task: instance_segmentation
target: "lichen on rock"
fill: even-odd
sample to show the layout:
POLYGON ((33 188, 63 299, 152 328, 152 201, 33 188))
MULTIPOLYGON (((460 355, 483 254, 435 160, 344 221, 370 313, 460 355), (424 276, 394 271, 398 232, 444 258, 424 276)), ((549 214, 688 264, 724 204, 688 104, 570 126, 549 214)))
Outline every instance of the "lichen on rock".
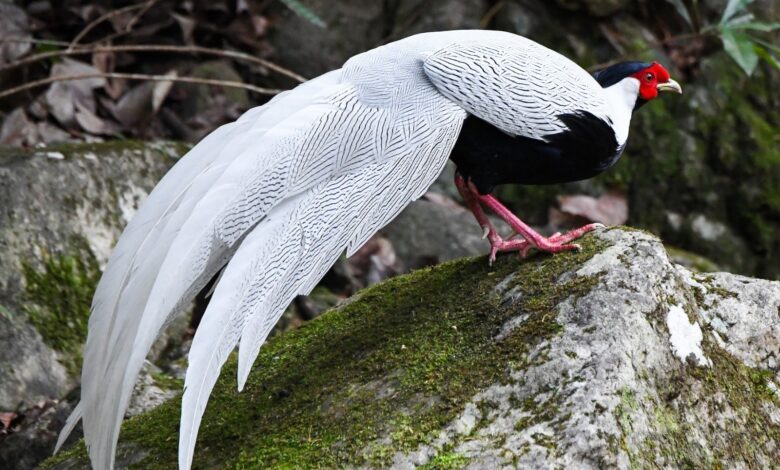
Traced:
MULTIPOLYGON (((725 275, 694 274, 670 262, 660 241, 646 232, 611 229, 583 238, 583 252, 533 256, 525 260, 503 255, 492 269, 483 257, 459 260, 384 281, 296 330, 279 335, 264 345, 244 393, 235 391, 235 360, 228 362, 209 402, 196 449, 194 468, 342 467, 445 468, 491 468, 503 465, 527 467, 683 467, 699 461, 711 466, 764 466, 780 458, 780 438, 777 366, 769 352, 780 338, 779 322, 764 317, 780 306, 780 284, 725 275), (682 310, 686 321, 701 325, 703 354, 711 363, 706 367, 677 357, 666 320, 672 305, 682 310), (716 336, 713 318, 721 318, 723 331, 716 336), (767 349, 756 355, 752 337, 767 349), (722 298, 720 289, 734 293, 722 298)), ((119 448, 120 459, 141 468, 171 468, 176 460, 179 399, 129 420, 124 426, 119 448)), ((82 444, 47 462, 45 468, 78 468, 86 463, 82 444)))

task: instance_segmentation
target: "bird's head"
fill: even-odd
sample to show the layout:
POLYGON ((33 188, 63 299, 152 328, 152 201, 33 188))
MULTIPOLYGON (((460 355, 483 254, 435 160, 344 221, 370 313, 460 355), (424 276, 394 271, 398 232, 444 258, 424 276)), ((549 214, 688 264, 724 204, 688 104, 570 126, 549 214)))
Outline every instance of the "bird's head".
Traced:
POLYGON ((669 73, 663 66, 656 62, 649 63, 643 62, 622 62, 597 71, 593 74, 594 78, 604 89, 627 80, 636 80, 639 85, 635 109, 658 96, 659 92, 670 91, 682 93, 680 85, 670 77, 669 73))

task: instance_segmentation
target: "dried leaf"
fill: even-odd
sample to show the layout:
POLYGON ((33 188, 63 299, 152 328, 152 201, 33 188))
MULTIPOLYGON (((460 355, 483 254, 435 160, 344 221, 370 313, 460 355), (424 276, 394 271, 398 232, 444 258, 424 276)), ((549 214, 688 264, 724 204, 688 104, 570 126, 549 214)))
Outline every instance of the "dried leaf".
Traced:
POLYGON ((138 124, 149 119, 153 114, 152 102, 155 85, 153 82, 144 82, 128 90, 120 99, 116 106, 112 111, 114 116, 122 125, 126 129, 132 129, 138 124))
POLYGON ((175 19, 179 26, 181 30, 182 37, 182 41, 186 44, 190 45, 194 44, 193 38, 193 34, 196 26, 196 22, 193 18, 171 12, 171 16, 175 19))
POLYGON ((131 23, 138 13, 137 9, 132 11, 128 11, 113 15, 107 19, 111 24, 115 32, 127 31, 127 26, 131 23))
POLYGON ((75 118, 83 130, 89 133, 97 135, 112 135, 120 131, 117 126, 111 122, 101 118, 80 103, 76 102, 76 111, 75 118))
POLYGON ((38 139, 35 144, 41 143, 48 144, 68 142, 73 140, 70 134, 64 131, 60 128, 46 121, 43 121, 36 124, 38 139))
POLYGON ((265 36, 267 32, 270 25, 269 19, 262 15, 256 15, 252 14, 251 19, 255 35, 260 37, 265 36))
MULTIPOLYGON (((95 100, 92 89, 103 87, 106 82, 104 78, 89 78, 87 79, 53 83, 45 95, 50 112, 60 123, 67 127, 75 127, 77 123, 75 118, 76 108, 75 103, 78 102, 91 111, 95 112, 95 100)), ((96 68, 84 63, 69 59, 64 59, 63 62, 55 64, 50 72, 52 77, 68 75, 83 75, 100 73, 96 68)))
POLYGON ((561 211, 566 214, 582 217, 593 222, 598 222, 608 225, 619 225, 625 223, 628 218, 628 203, 624 194, 616 191, 611 191, 606 193, 598 198, 584 195, 571 195, 558 197, 561 211))
POLYGON ((102 6, 96 5, 87 5, 80 7, 73 7, 69 10, 79 17, 85 22, 87 23, 106 13, 106 10, 102 6))
MULTIPOLYGON (((155 82, 152 95, 152 105, 153 113, 156 114, 159 110, 170 91, 174 83, 171 81, 162 81, 158 82, 155 82)), ((178 76, 177 72, 175 70, 171 70, 165 75, 174 78, 178 76)))
POLYGON ((365 285, 371 285, 393 276, 400 272, 400 266, 394 248, 389 240, 379 235, 375 235, 365 244, 351 257, 347 260, 347 264, 350 270, 356 278, 362 279, 365 285))
MULTIPOLYGON (((11 3, 0 2, 0 31, 3 37, 11 38, 28 39, 32 37, 29 30, 28 18, 24 10, 11 3)), ((22 42, 0 41, 0 64, 4 64, 15 60, 24 55, 30 50, 31 46, 30 42, 22 42)))
POLYGON ((251 12, 251 10, 246 0, 237 0, 236 5, 236 13, 251 12))
MULTIPOLYGON (((98 70, 102 72, 114 72, 116 65, 116 55, 112 52, 95 52, 92 56, 92 65, 98 70)), ((109 96, 116 101, 126 90, 127 86, 127 80, 119 78, 121 79, 107 79, 106 84, 104 88, 109 96)), ((102 44, 108 46, 111 44, 102 44)))
POLYGON ((0 412, 0 423, 3 427, 4 430, 10 428, 11 424, 18 415, 17 413, 13 412, 0 412))
POLYGON ((15 146, 32 145, 36 143, 38 138, 37 130, 34 123, 29 120, 23 108, 16 109, 4 118, 0 132, 0 144, 3 145, 15 146))

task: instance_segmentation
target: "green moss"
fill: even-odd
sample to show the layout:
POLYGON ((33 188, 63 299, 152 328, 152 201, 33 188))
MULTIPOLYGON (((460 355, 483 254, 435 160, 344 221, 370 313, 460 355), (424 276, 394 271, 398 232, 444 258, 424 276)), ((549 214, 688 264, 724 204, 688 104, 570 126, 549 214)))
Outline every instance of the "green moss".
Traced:
MULTIPOLYGON (((267 343, 262 349, 245 390, 239 394, 235 388, 236 360, 229 359, 213 392, 201 427, 195 461, 196 468, 335 468, 349 464, 386 465, 397 451, 410 451, 431 440, 456 416, 476 393, 492 384, 511 380, 507 364, 524 368, 530 348, 561 330, 556 320, 558 304, 568 297, 585 294, 598 280, 576 277, 559 282, 560 275, 575 268, 595 254, 604 244, 590 234, 582 240, 583 251, 555 255, 537 255, 522 261, 515 256, 502 256, 491 269, 484 257, 461 260, 413 272, 365 290, 355 300, 267 343), (530 316, 502 342, 493 339, 508 320, 523 312, 530 316), (503 304, 496 287, 511 275, 511 281, 502 283, 501 288, 521 290, 517 304, 503 304)), ((137 466, 144 469, 172 468, 176 461, 180 399, 175 399, 124 424, 122 440, 149 450, 149 456, 137 466)), ((445 449, 431 465, 455 464, 460 460, 445 449)), ((81 446, 48 463, 84 454, 81 446)))
POLYGON ((418 468, 421 470, 446 470, 462 468, 468 463, 469 459, 464 456, 448 450, 437 455, 427 464, 418 468))
POLYGON ((696 272, 702 273, 719 271, 717 264, 705 257, 696 254, 689 251, 680 249, 672 246, 664 245, 671 261, 684 266, 696 272))
POLYGON ((101 273, 97 261, 85 241, 79 239, 72 242, 67 253, 52 254, 45 253, 40 263, 41 270, 30 262, 22 262, 22 269, 26 286, 24 312, 48 345, 62 354, 61 359, 72 374, 78 373, 81 365, 81 347, 86 338, 88 318, 90 313, 91 300, 101 273))
POLYGON ((160 372, 151 374, 155 384, 159 387, 166 390, 181 390, 184 384, 183 380, 173 377, 167 374, 160 372))
POLYGON ((48 145, 44 148, 25 148, 0 146, 0 165, 4 165, 18 159, 29 158, 35 155, 51 152, 58 152, 63 154, 65 159, 80 158, 90 153, 99 156, 121 155, 128 151, 141 153, 150 149, 164 156, 177 159, 184 154, 192 147, 188 144, 170 141, 146 142, 135 140, 116 139, 102 142, 86 143, 82 142, 74 143, 64 143, 48 145))
POLYGON ((1 304, 0 305, 0 317, 4 317, 8 320, 13 320, 14 316, 10 310, 6 307, 1 304))
POLYGON ((738 294, 715 284, 714 280, 714 276, 710 275, 706 275, 697 277, 697 281, 701 284, 705 286, 708 294, 714 294, 721 298, 737 298, 738 294))

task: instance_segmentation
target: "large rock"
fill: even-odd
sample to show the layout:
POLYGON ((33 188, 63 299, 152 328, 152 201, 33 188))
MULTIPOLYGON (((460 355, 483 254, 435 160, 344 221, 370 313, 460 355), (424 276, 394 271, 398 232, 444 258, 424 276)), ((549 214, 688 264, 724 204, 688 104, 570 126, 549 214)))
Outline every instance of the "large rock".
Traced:
POLYGON ((35 150, 1 149, 0 156, 0 258, 0 334, 4 345, 0 353, 0 410, 12 410, 31 406, 40 400, 61 397, 74 385, 92 292, 116 238, 141 201, 164 173, 186 149, 183 145, 166 143, 141 145, 130 141, 100 144, 66 145, 35 150))
POLYGON ((414 269, 467 256, 472 256, 487 252, 490 246, 482 237, 482 231, 471 213, 462 207, 446 205, 425 199, 421 199, 412 203, 392 222, 380 231, 391 241, 397 255, 406 269, 414 269))
MULTIPOLYGON (((599 468, 768 468, 780 461, 780 400, 778 396, 780 339, 780 283, 725 274, 695 274, 670 262, 659 239, 638 230, 612 229, 585 236, 582 252, 534 256, 526 260, 503 255, 491 269, 484 257, 460 260, 398 277, 360 292, 354 299, 298 329, 276 337, 263 347, 244 393, 235 392, 235 360, 226 365, 206 411, 195 456, 195 468, 343 467, 444 468, 556 467, 599 468)), ((176 463, 179 398, 125 423, 119 447, 120 468, 132 463, 145 468, 172 468, 176 463)), ((44 464, 44 468, 87 468, 81 444, 44 464)))

